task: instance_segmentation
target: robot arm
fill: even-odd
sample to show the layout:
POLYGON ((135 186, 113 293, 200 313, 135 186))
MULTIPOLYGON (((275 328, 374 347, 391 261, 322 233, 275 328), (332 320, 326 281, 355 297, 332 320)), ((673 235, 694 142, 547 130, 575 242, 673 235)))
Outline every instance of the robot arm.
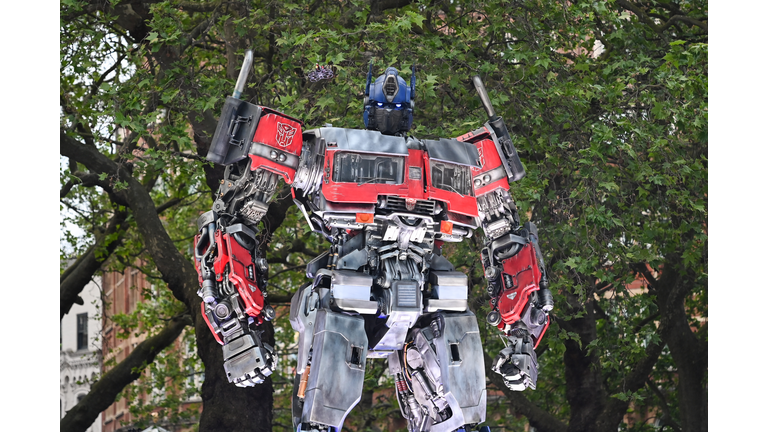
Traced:
POLYGON ((262 342, 259 325, 275 317, 275 309, 265 304, 267 261, 259 254, 257 238, 258 224, 268 209, 268 203, 275 191, 280 177, 292 184, 298 166, 301 149, 301 122, 276 111, 239 100, 252 56, 248 51, 233 97, 227 98, 206 160, 227 166, 212 209, 199 217, 198 224, 199 233, 195 238, 195 262, 201 288, 198 292, 202 299, 201 311, 212 333, 223 349, 224 367, 230 381, 243 388, 261 383, 277 367, 273 348, 262 342))
POLYGON ((538 345, 549 324, 549 314, 554 304, 548 285, 545 267, 539 246, 536 226, 529 221, 520 226, 516 209, 507 189, 498 188, 478 198, 485 236, 482 260, 492 309, 487 318, 489 323, 497 326, 503 333, 509 344, 495 359, 493 370, 503 376, 506 385, 513 390, 524 390, 527 386, 535 389, 538 373, 537 357, 534 350, 538 345))
POLYGON ((474 143, 478 148, 481 168, 472 170, 474 188, 478 204, 478 211, 485 235, 482 259, 492 309, 487 321, 502 331, 508 343, 494 362, 493 370, 502 375, 507 386, 513 390, 524 390, 527 386, 535 389, 538 371, 535 349, 549 325, 549 312, 553 306, 553 300, 550 292, 543 259, 539 246, 537 228, 533 223, 527 222, 521 226, 516 207, 509 193, 509 183, 520 179, 526 174, 502 118, 495 115, 486 91, 478 76, 473 80, 490 120, 481 128, 458 138, 458 140, 474 143))
POLYGON ((265 304, 266 260, 259 256, 255 228, 245 223, 232 223, 234 219, 211 210, 202 215, 198 221, 199 234, 195 238, 195 262, 201 286, 197 293, 202 297, 201 311, 205 320, 218 343, 222 345, 224 365, 229 381, 241 387, 252 386, 261 382, 272 373, 276 365, 273 347, 263 343, 258 325, 273 318, 275 313, 271 307, 265 304))

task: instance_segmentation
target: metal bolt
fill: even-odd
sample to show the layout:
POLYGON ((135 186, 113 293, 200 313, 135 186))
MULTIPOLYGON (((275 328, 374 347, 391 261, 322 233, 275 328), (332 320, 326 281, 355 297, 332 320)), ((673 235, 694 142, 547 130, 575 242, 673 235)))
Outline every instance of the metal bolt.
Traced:
POLYGON ((498 271, 497 268, 493 267, 489 267, 485 269, 485 276, 488 280, 492 280, 496 279, 498 275, 498 271))
POLYGON ((266 320, 269 321, 273 320, 275 318, 276 314, 275 309, 268 305, 262 311, 266 320))
POLYGON ((497 325, 501 322, 501 316, 499 312, 495 311, 491 311, 487 316, 487 322, 492 325, 496 326, 497 325))

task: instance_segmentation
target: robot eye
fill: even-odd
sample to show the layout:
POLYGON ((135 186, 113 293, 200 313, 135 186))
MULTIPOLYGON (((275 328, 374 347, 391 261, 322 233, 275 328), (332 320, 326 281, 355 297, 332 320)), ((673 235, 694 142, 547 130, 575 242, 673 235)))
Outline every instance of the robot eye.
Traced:
POLYGON ((382 107, 383 105, 383 103, 379 102, 377 104, 378 107, 382 107))
POLYGON ((396 108, 400 108, 402 105, 403 104, 398 103, 394 106, 396 106, 396 108))

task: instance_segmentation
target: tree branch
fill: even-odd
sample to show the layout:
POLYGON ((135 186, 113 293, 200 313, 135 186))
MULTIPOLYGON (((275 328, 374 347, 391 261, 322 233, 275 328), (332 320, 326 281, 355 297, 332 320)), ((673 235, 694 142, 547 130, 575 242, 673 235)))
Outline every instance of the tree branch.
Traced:
MULTIPOLYGON (((624 392, 635 392, 645 385, 656 363, 664 345, 665 344, 650 344, 646 349, 646 355, 632 367, 632 371, 626 376, 623 382, 623 386, 620 390, 624 392)), ((610 397, 606 405, 598 419, 599 424, 614 426, 620 423, 629 406, 630 400, 622 400, 614 397, 610 397)))
POLYGON ((128 215, 126 211, 116 211, 103 234, 97 236, 93 245, 70 266, 63 273, 60 278, 60 320, 71 309, 72 305, 78 301, 79 295, 102 264, 122 242, 122 237, 125 231, 123 225, 128 215))
POLYGON ((708 25, 696 19, 681 15, 674 15, 659 29, 662 31, 664 31, 677 22, 682 22, 690 25, 699 27, 703 29, 705 34, 708 34, 708 25))
POLYGON ((655 394, 661 403, 662 412, 663 412, 662 422, 672 427, 675 432, 681 432, 679 425, 673 420, 667 401, 663 394, 657 387, 650 378, 646 382, 647 387, 655 394))
POLYGON ((85 430, 93 423, 100 413, 108 408, 114 401, 119 392, 139 377, 146 366, 154 361, 156 355, 175 341, 187 325, 191 325, 192 321, 189 315, 183 315, 173 319, 156 335, 147 339, 136 346, 124 360, 107 372, 91 386, 89 393, 74 407, 70 410, 60 422, 60 430, 81 432, 85 430))
POLYGON ((178 250, 166 231, 159 217, 154 203, 145 188, 123 167, 102 154, 94 147, 83 145, 67 135, 62 128, 60 135, 60 151, 62 155, 75 158, 95 173, 105 173, 119 178, 127 183, 127 187, 124 191, 128 205, 132 209, 138 230, 143 239, 148 251, 151 255, 159 270, 175 297, 189 306, 197 302, 196 291, 198 283, 197 274, 193 266, 178 250))
POLYGON ((119 67, 122 61, 128 55, 125 53, 120 53, 115 63, 108 69, 91 85, 91 89, 90 94, 95 95, 103 82, 104 82, 107 76, 112 72, 119 67))

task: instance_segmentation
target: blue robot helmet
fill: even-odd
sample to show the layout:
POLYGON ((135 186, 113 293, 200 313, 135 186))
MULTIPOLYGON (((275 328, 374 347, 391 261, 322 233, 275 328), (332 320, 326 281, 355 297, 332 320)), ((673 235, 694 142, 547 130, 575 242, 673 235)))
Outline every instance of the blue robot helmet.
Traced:
POLYGON ((395 67, 389 67, 371 84, 372 64, 370 64, 366 83, 364 105, 364 122, 367 129, 377 130, 384 134, 392 135, 409 131, 412 124, 415 92, 415 66, 413 66, 410 87, 400 75, 395 67))

